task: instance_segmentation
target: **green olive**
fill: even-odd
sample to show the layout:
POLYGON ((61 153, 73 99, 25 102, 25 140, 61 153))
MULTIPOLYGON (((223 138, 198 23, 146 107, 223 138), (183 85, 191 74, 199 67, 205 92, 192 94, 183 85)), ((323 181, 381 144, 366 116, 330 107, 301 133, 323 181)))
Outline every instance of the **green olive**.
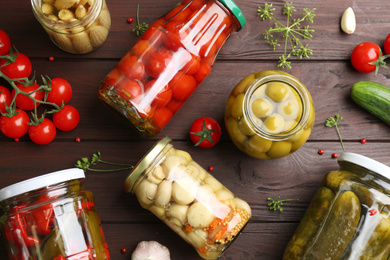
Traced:
POLYGON ((289 155, 292 147, 292 143, 287 141, 276 141, 275 143, 274 141, 271 147, 267 153, 271 158, 280 158, 289 155))
POLYGON ((238 127, 240 131, 244 134, 248 136, 251 136, 255 134, 253 130, 249 127, 247 122, 243 116, 238 123, 238 127))
POLYGON ((232 105, 231 111, 231 115, 236 118, 241 118, 239 117, 243 116, 243 102, 245 95, 243 94, 239 94, 236 98, 232 105))
POLYGON ((283 132, 287 133, 291 131, 297 126, 298 122, 294 120, 292 121, 286 121, 284 126, 284 130, 283 132))
POLYGON ((311 127, 310 129, 304 130, 299 140, 293 143, 292 144, 292 152, 296 151, 297 150, 306 142, 309 137, 311 133, 311 127))
POLYGON ((260 86, 255 90, 254 90, 251 96, 251 98, 255 99, 262 98, 267 98, 265 93, 267 86, 267 84, 264 84, 260 86))
POLYGON ((302 137, 305 130, 303 129, 302 129, 295 134, 295 135, 288 139, 288 141, 292 142, 296 142, 300 140, 302 137))
POLYGON ((315 112, 313 104, 311 104, 310 109, 310 111, 309 118, 305 127, 305 129, 308 129, 313 127, 315 119, 315 112))
POLYGON ((294 99, 289 99, 279 104, 278 109, 278 113, 286 120, 296 120, 300 111, 299 105, 297 101, 294 99))
POLYGON ((267 131, 271 133, 279 133, 283 131, 284 129, 284 124, 285 124, 284 120, 282 116, 278 114, 273 114, 265 119, 264 121, 264 125, 267 131))
POLYGON ((244 93, 246 91, 250 84, 255 78, 255 74, 251 74, 241 80, 235 87, 232 92, 234 96, 238 96, 240 94, 244 93))
POLYGON ((252 105, 251 103, 251 108, 254 115, 258 118, 262 118, 268 116, 272 113, 273 109, 273 104, 268 100, 264 98, 260 98, 253 101, 252 105))
POLYGON ((248 147, 246 147, 244 151, 247 154, 255 158, 267 160, 265 159, 273 159, 266 154, 268 153, 263 152, 259 152, 251 149, 248 147))
POLYGON ((247 138, 239 129, 237 120, 231 117, 230 117, 227 122, 227 128, 233 142, 237 142, 243 144, 247 138))
POLYGON ((226 103, 225 112, 225 116, 226 118, 230 116, 231 116, 231 110, 232 104, 233 104, 235 100, 235 96, 231 95, 230 95, 226 103))
POLYGON ((248 143, 248 149, 251 150, 256 151, 254 152, 264 153, 268 151, 272 145, 272 141, 268 140, 256 135, 255 135, 251 137, 248 143))
POLYGON ((289 85, 286 84, 281 82, 272 82, 268 84, 266 91, 267 96, 271 99, 276 102, 280 102, 282 101, 289 96, 290 89, 289 85))

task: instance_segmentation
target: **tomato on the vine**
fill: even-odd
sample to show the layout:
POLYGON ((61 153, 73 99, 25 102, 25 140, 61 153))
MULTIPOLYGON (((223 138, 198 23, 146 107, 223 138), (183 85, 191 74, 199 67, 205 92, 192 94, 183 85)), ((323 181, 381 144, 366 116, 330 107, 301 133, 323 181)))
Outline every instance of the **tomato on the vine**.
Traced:
POLYGON ((221 127, 215 119, 208 117, 202 117, 195 120, 192 124, 190 128, 190 137, 193 143, 197 146, 204 148, 209 148, 215 146, 219 142, 221 135, 221 127))
POLYGON ((29 136, 30 138, 34 143, 42 145, 47 144, 54 140, 54 139, 56 135, 56 128, 54 124, 50 119, 44 118, 43 122, 35 126, 31 125, 28 131, 29 136))
POLYGON ((0 30, 0 56, 3 56, 8 55, 9 52, 11 47, 11 42, 9 36, 2 30, 0 30))
MULTIPOLYGON (((18 53, 18 55, 15 60, 14 62, 0 68, 1 72, 3 72, 8 78, 12 79, 23 78, 27 78, 31 75, 32 69, 32 65, 30 60, 27 56, 22 53, 18 53)), ((3 59, 1 60, 0 61, 0 66, 4 65, 7 61, 3 59)), ((16 53, 13 54, 16 55, 16 53)))
POLYGON ((6 113, 6 109, 5 104, 8 106, 10 105, 12 101, 11 92, 6 88, 2 86, 0 86, 0 110, 2 113, 6 113))
POLYGON ((53 121, 55 126, 59 129, 63 131, 68 131, 72 130, 77 127, 78 124, 80 120, 80 116, 78 110, 74 107, 69 105, 65 105, 60 111, 53 114, 53 121))
MULTIPOLYGON (((33 93, 29 96, 28 96, 21 94, 17 94, 17 95, 15 99, 15 103, 18 108, 25 110, 32 110, 35 108, 34 101, 30 98, 34 98, 37 100, 42 101, 44 97, 44 92, 40 91, 35 91, 40 87, 39 84, 36 84, 29 86, 26 87, 19 83, 15 85, 17 86, 17 88, 22 91, 28 93, 33 93)), ((13 89, 12 92, 12 97, 14 97, 16 93, 15 89, 13 89)), ((37 102, 36 102, 36 107, 37 107, 41 104, 37 102)))
POLYGON ((70 84, 67 80, 60 78, 53 78, 51 81, 51 89, 48 94, 47 99, 48 102, 54 103, 59 106, 61 106, 65 101, 65 104, 69 102, 71 100, 72 96, 72 88, 70 84))
POLYGON ((354 68, 360 72, 364 73, 368 73, 375 72, 375 76, 376 75, 380 67, 386 67, 386 63, 383 60, 388 57, 382 55, 382 52, 380 48, 377 44, 370 42, 363 42, 355 47, 351 55, 351 62, 354 68))
POLYGON ((4 116, 4 115, 0 117, 0 131, 6 136, 10 138, 19 138, 25 135, 29 129, 29 127, 28 123, 30 120, 28 114, 24 111, 19 109, 15 109, 16 114, 9 118, 10 117, 4 116))

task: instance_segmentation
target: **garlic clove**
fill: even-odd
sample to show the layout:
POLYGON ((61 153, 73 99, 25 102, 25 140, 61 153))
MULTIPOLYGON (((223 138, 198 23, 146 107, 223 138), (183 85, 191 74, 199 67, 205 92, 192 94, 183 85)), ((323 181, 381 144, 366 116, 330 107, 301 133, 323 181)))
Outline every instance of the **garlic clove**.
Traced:
POLYGON ((131 260, 171 260, 170 255, 168 248, 155 241, 143 241, 138 244, 131 257, 131 260))
POLYGON ((354 33, 354 32, 356 28, 356 18, 353 9, 350 7, 348 7, 344 12, 341 19, 341 28, 345 33, 350 34, 354 33))

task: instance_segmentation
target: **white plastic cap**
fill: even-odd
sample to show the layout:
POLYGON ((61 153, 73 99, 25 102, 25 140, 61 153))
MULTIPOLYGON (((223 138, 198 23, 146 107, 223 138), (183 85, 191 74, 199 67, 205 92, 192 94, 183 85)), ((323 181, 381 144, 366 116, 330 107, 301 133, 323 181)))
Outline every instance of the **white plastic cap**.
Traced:
POLYGON ((345 162, 351 163, 362 167, 379 174, 390 180, 390 167, 387 166, 377 161, 362 155, 354 153, 346 152, 345 152, 341 154, 342 155, 338 158, 338 162, 340 166, 341 165, 345 162))
POLYGON ((85 178, 84 170, 77 168, 72 168, 50 173, 29 179, 13 184, 4 188, 0 190, 0 202, 7 199, 27 192, 45 187, 67 181, 76 179, 85 178))

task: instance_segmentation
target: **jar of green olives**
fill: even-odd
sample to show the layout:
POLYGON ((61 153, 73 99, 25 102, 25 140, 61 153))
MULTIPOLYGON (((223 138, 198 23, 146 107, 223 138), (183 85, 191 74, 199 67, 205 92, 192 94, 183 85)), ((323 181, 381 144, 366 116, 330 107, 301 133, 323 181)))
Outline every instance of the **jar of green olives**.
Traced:
POLYGON ((304 85, 297 79, 291 75, 281 71, 265 70, 250 74, 239 82, 232 91, 227 102, 225 112, 225 123, 228 132, 233 142, 240 150, 253 157, 261 159, 273 159, 287 156, 299 149, 306 141, 310 136, 314 123, 315 115, 314 106, 310 94, 304 85))
POLYGON ((338 159, 340 168, 325 175, 317 192, 314 196, 307 210, 285 250, 283 260, 296 260, 300 259, 317 260, 330 259, 334 260, 345 259, 390 259, 390 167, 372 159, 358 154, 344 152, 338 159))

